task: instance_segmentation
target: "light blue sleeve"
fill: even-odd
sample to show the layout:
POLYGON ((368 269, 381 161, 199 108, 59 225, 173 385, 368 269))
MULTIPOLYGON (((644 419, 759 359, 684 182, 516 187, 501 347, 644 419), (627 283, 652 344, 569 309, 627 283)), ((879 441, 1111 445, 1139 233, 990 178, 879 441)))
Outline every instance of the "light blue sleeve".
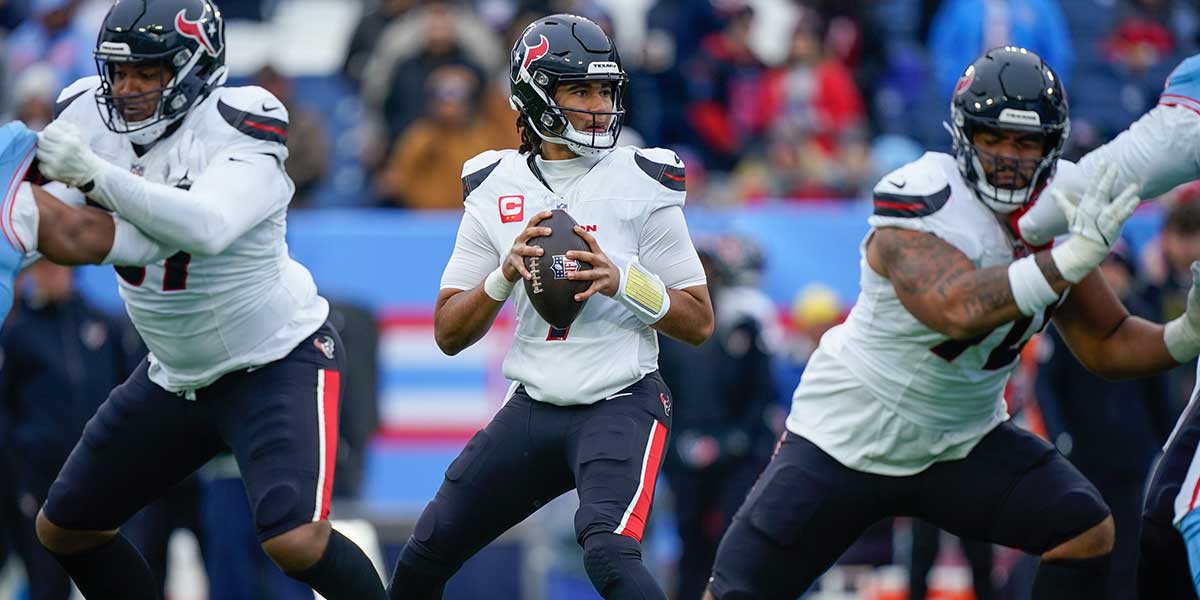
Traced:
POLYGON ((1194 509, 1185 516, 1177 526, 1183 536, 1187 550, 1189 566, 1193 585, 1200 594, 1200 509, 1194 509))

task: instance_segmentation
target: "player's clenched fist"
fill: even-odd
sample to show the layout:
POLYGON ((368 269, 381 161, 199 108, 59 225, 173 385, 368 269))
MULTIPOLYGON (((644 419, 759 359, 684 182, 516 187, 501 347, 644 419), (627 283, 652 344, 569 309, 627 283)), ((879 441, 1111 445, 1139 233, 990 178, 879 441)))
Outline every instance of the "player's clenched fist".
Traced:
POLYGON ((526 228, 516 237, 512 246, 502 265, 504 277, 510 282, 514 282, 521 278, 530 279, 531 275, 524 264, 524 257, 531 257, 540 256, 545 252, 541 248, 529 245, 528 242, 535 237, 549 236, 553 232, 550 228, 536 226, 539 222, 550 217, 552 213, 548 211, 542 211, 533 216, 527 224, 526 228))
POLYGON ((41 173, 51 179, 65 183, 74 187, 81 187, 93 182, 104 162, 84 143, 82 135, 76 126, 67 121, 58 120, 51 123, 39 136, 37 156, 41 173))

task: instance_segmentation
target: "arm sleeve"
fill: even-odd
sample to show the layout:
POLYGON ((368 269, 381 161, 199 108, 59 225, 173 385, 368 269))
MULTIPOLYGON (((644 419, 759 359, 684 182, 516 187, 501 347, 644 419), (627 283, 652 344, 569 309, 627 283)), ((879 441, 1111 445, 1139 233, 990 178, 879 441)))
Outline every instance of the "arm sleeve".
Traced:
POLYGON ((479 220, 468 210, 461 221, 452 255, 443 273, 440 287, 461 290, 469 290, 477 286, 495 269, 501 264, 501 257, 491 243, 486 230, 479 220))
POLYGON ((1166 103, 1168 99, 1164 97, 1164 103, 1153 108, 1111 141, 1083 157, 1078 163, 1088 182, 1095 172, 1098 163, 1104 159, 1117 168, 1117 179, 1113 189, 1118 190, 1131 182, 1140 183, 1143 201, 1155 198, 1181 184, 1200 178, 1200 159, 1196 140, 1200 138, 1200 115, 1185 106, 1166 103))
POLYGON ((651 272, 660 277, 667 288, 680 289, 707 284, 702 265, 691 240, 681 207, 676 205, 661 208, 651 213, 643 227, 639 243, 639 262, 651 272))
POLYGON ((150 236, 167 245, 192 254, 207 256, 220 254, 233 242, 287 203, 292 193, 292 185, 276 156, 243 149, 219 153, 188 190, 152 182, 112 165, 105 167, 99 187, 103 187, 105 199, 112 209, 150 236))
POLYGON ((101 263, 107 265, 132 266, 143 266, 156 263, 176 253, 178 251, 168 247, 147 236, 133 224, 114 213, 115 234, 111 250, 101 263))

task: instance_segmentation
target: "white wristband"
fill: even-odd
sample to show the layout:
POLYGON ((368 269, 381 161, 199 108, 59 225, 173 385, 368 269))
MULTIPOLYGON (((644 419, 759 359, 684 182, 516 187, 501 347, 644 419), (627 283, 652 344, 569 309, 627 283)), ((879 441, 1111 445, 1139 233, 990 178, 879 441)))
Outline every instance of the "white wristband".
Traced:
POLYGON ((1059 298, 1037 264, 1034 256, 1030 255, 1013 262, 1008 269, 1008 276, 1014 300, 1023 315, 1030 316, 1055 303, 1059 298))
POLYGON ((1067 240, 1051 249, 1051 255, 1057 268, 1062 275, 1064 279, 1074 284, 1079 282, 1103 262, 1109 252, 1109 248, 1103 244, 1090 240, 1079 235, 1071 235, 1067 240))
POLYGON ((498 267, 487 276, 483 283, 483 290, 491 299, 502 303, 507 300, 516 282, 509 281, 504 275, 502 267, 498 267))
POLYGON ((1164 327, 1163 339, 1169 353, 1178 363, 1186 363, 1200 354, 1200 332, 1197 332, 1188 319, 1189 315, 1185 314, 1167 323, 1164 327))
POLYGON ((670 310, 670 298, 661 279, 640 265, 635 256, 625 268, 620 269, 621 279, 618 292, 613 298, 627 307, 643 322, 649 325, 656 323, 670 310))

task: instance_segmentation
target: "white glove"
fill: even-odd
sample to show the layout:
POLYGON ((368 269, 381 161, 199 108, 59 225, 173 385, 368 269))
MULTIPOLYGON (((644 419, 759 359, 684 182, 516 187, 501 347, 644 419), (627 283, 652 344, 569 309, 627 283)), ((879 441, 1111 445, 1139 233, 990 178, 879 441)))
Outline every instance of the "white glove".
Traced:
POLYGON ((1168 351, 1177 362, 1186 363, 1200 354, 1200 291, 1196 288, 1200 287, 1200 261, 1191 263, 1191 270, 1193 277, 1192 286, 1188 294, 1186 311, 1183 315, 1166 324, 1164 331, 1164 341, 1168 351))
POLYGON ((50 179, 58 181, 80 189, 86 193, 102 169, 107 163, 93 152, 84 141, 79 129, 68 121, 56 120, 49 125, 39 135, 37 154, 41 173, 50 179))
POLYGON ((1059 208, 1067 218, 1071 235, 1064 243, 1052 249, 1051 254, 1059 271, 1068 282, 1077 283, 1098 266, 1107 256, 1113 244, 1118 240, 1122 226, 1140 203, 1137 184, 1130 183, 1114 198, 1111 191, 1117 174, 1110 164, 1103 163, 1097 166, 1096 177, 1091 182, 1088 189, 1076 206, 1060 190, 1051 193, 1059 208))

